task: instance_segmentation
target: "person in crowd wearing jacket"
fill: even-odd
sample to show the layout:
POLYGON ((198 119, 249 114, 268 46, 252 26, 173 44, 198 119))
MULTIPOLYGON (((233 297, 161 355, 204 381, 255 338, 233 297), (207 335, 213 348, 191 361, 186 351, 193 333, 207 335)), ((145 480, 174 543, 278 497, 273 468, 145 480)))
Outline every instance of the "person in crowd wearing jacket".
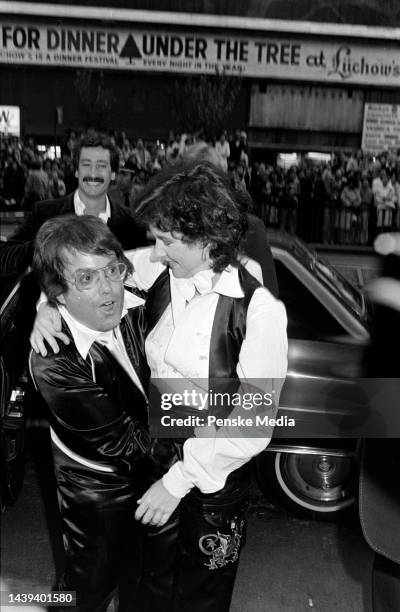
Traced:
POLYGON ((374 204, 376 211, 376 227, 378 233, 390 230, 392 227, 394 213, 395 215, 396 201, 395 192, 388 173, 386 169, 382 168, 378 177, 375 178, 372 183, 372 188, 374 199, 374 204))

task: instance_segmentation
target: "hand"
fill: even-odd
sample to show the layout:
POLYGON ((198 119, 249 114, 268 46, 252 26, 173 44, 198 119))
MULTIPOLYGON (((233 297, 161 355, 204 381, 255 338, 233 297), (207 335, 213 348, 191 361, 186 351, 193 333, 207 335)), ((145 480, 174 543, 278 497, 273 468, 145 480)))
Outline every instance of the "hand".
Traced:
POLYGON ((161 479, 160 479, 150 487, 138 502, 138 507, 135 513, 136 520, 140 520, 143 524, 150 524, 154 526, 161 526, 165 524, 171 515, 180 503, 180 499, 170 494, 165 487, 161 479))
POLYGON ((47 303, 42 303, 39 307, 34 323, 33 329, 30 338, 30 342, 33 349, 36 353, 40 353, 44 358, 47 354, 47 352, 44 342, 45 339, 52 349, 54 353, 59 353, 59 346, 55 338, 57 338, 65 344, 69 344, 69 338, 61 330, 61 317, 57 309, 51 306, 47 303))

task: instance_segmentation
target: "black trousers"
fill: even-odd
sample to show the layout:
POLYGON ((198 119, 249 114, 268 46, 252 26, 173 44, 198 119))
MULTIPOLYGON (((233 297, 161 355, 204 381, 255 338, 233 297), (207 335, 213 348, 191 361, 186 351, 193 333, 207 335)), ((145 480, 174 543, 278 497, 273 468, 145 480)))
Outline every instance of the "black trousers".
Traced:
POLYGON ((400 565, 376 553, 374 561, 372 586, 373 584, 373 608, 374 612, 399 612, 400 608, 400 565))
POLYGON ((246 511, 248 504, 248 492, 250 481, 249 468, 245 466, 230 475, 224 489, 214 494, 203 494, 197 489, 193 489, 181 502, 177 510, 171 517, 167 524, 161 528, 153 528, 149 527, 144 542, 144 556, 142 576, 138 591, 135 610, 146 612, 158 610, 165 612, 228 612, 241 550, 244 543, 246 530, 246 511))
POLYGON ((138 494, 132 478, 123 478, 113 473, 99 473, 79 465, 62 454, 62 462, 57 461, 58 451, 53 449, 55 460, 55 467, 61 516, 65 554, 65 569, 56 586, 56 590, 77 592, 77 607, 72 609, 76 612, 105 612, 114 594, 118 591, 119 601, 119 611, 124 612, 135 608, 136 587, 141 567, 142 540, 143 528, 134 518, 138 494))

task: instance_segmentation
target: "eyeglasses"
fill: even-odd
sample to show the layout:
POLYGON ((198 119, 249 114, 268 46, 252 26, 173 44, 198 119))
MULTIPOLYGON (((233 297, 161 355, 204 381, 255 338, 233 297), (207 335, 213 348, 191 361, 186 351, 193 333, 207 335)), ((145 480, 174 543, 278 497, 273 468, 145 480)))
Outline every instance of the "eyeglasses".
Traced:
POLYGON ((86 268, 88 269, 79 269, 75 271, 73 280, 65 279, 70 283, 75 284, 76 288, 80 291, 88 290, 94 287, 100 281, 100 272, 104 273, 105 278, 113 282, 117 282, 126 278, 125 277, 127 272, 127 265, 122 262, 115 262, 102 268, 94 269, 86 268))

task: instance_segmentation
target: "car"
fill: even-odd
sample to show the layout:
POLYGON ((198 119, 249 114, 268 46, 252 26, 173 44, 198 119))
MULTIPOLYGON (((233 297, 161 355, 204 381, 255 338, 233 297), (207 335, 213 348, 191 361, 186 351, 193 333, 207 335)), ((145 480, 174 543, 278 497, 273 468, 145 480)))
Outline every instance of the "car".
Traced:
POLYGON ((299 239, 282 232, 269 230, 268 234, 277 272, 280 299, 284 302, 287 311, 289 345, 287 378, 281 394, 279 416, 295 419, 296 425, 292 434, 289 428, 275 428, 274 436, 266 451, 256 458, 255 463, 258 482, 263 492, 279 508, 303 518, 315 518, 323 520, 335 520, 346 514, 356 504, 358 485, 358 464, 360 441, 355 432, 368 400, 357 385, 357 379, 363 376, 366 350, 369 344, 370 309, 362 293, 343 277, 326 261, 299 239))

